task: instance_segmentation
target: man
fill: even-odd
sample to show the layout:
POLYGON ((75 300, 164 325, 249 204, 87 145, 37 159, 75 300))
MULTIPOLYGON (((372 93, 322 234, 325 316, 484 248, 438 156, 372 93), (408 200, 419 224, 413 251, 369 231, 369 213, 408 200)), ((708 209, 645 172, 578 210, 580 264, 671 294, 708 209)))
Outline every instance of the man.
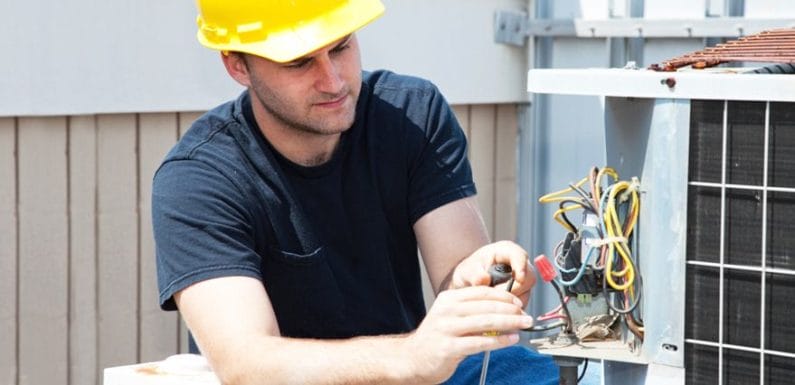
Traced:
MULTIPOLYGON (((206 46, 220 50, 228 74, 247 89, 236 101, 219 106, 198 120, 165 159, 154 179, 153 216, 156 237, 161 307, 168 310, 179 308, 199 347, 224 384, 341 383, 439 383, 451 377, 461 361, 478 352, 503 348, 518 342, 517 330, 532 326, 532 318, 523 311, 535 280, 523 249, 510 242, 489 243, 476 203, 463 133, 437 89, 425 81, 384 72, 362 73, 355 31, 383 13, 379 0, 321 1, 199 0, 199 41, 206 46), (516 282, 511 293, 503 287, 489 288, 488 267, 499 262, 511 265, 516 282), (426 316, 420 284, 417 248, 422 256, 437 298, 426 316)), ((525 351, 523 357, 536 358, 525 351)))

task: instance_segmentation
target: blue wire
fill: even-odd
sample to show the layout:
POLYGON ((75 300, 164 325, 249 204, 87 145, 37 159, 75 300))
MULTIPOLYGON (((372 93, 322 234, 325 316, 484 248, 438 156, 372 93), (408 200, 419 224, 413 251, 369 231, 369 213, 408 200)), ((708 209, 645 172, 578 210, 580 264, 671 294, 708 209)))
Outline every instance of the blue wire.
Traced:
MULTIPOLYGON (((577 270, 577 275, 571 280, 567 281, 563 280, 561 276, 557 280, 561 285, 566 286, 571 286, 577 284, 581 279, 584 274, 586 269, 590 262, 592 256, 594 252, 597 248, 588 245, 589 251, 585 259, 578 270, 574 268, 566 269, 560 266, 557 261, 557 258, 553 258, 553 262, 558 269, 564 273, 571 273, 577 270)), ((581 232, 581 234, 585 234, 594 235, 598 236, 599 235, 592 232, 594 231, 588 228, 584 228, 581 232)))
MULTIPOLYGON (((553 262, 556 268, 563 273, 572 273, 576 271, 577 275, 573 279, 566 281, 560 277, 555 280, 563 286, 571 286, 577 284, 582 278, 589 264, 595 250, 600 248, 589 246, 588 254, 579 269, 573 268, 568 269, 558 264, 558 258, 553 258, 553 262)), ((618 205, 616 210, 620 224, 624 222, 628 214, 629 207, 626 205, 618 205)), ((615 183, 606 188, 602 197, 600 207, 604 211, 611 192, 615 188, 615 183)), ((601 239, 600 235, 589 228, 584 228, 579 233, 583 235, 590 235, 596 238, 601 239)), ((604 212, 600 213, 600 227, 602 234, 608 234, 606 224, 604 220, 604 212)), ((608 257, 613 258, 616 263, 618 260, 618 253, 615 247, 614 252, 608 257)), ((623 229, 617 229, 619 234, 623 233, 623 229)))

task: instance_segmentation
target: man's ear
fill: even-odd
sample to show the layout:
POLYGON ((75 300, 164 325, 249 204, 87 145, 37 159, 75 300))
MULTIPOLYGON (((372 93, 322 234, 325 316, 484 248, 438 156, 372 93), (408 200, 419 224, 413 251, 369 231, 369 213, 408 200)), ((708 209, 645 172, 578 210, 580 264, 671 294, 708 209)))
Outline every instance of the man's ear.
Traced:
POLYGON ((243 86, 247 88, 251 86, 248 69, 243 54, 235 52, 222 52, 221 55, 224 65, 229 75, 236 81, 243 86))

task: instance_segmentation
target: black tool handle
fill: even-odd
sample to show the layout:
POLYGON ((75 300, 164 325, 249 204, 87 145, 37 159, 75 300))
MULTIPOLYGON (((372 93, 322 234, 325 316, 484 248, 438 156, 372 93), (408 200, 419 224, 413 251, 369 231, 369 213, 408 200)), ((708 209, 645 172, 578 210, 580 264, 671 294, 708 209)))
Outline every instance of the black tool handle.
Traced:
POLYGON ((500 263, 491 266, 488 271, 491 279, 490 286, 495 286, 504 282, 506 282, 512 278, 512 270, 510 265, 500 263))

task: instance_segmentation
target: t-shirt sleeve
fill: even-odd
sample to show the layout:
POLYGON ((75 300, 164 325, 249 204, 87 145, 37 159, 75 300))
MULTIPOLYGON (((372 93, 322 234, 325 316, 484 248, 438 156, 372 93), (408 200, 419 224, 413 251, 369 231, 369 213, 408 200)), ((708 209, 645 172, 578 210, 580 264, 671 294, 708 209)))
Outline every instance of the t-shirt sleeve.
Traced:
POLYGON ((260 258, 256 252, 251 228, 250 213, 243 193, 231 180, 212 167, 202 162, 193 160, 175 160, 163 164, 156 174, 153 184, 152 201, 152 218, 156 248, 157 274, 160 307, 165 310, 176 310, 173 298, 175 293, 199 281, 226 276, 248 276, 261 279, 260 258))
POLYGON ((467 145, 465 135, 452 110, 436 87, 431 87, 425 100, 427 104, 423 143, 418 146, 420 150, 409 163, 410 167, 409 208, 411 223, 414 223, 425 214, 447 203, 477 194, 472 178, 471 168, 467 156, 467 145))

